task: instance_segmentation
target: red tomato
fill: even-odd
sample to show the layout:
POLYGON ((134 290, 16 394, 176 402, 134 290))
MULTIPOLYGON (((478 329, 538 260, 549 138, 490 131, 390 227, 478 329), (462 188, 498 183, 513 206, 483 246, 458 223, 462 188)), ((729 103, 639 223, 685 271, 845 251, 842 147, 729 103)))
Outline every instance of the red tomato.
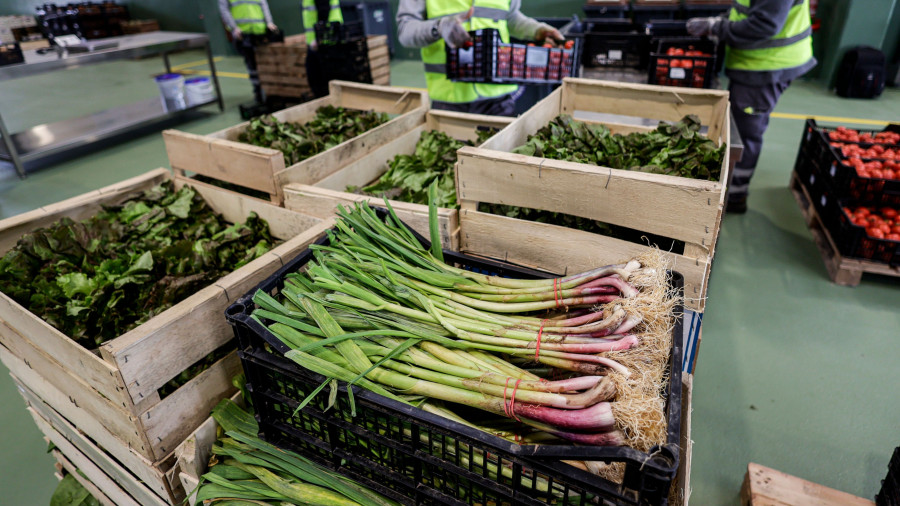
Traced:
POLYGON ((566 49, 572 49, 574 46, 574 41, 572 40, 568 40, 570 41, 566 41, 564 47, 566 49))
POLYGON ((900 234, 894 233, 893 233, 885 236, 886 239, 894 241, 900 241, 900 234))
POLYGON ((866 216, 870 214, 870 210, 864 207, 860 207, 857 211, 857 214, 859 214, 863 216, 866 216))
POLYGON ((892 228, 891 232, 895 234, 900 234, 900 225, 896 224, 895 223, 892 227, 892 228))
POLYGON ((893 219, 897 217, 899 213, 895 209, 889 208, 883 208, 881 211, 881 215, 885 217, 886 218, 893 219))
POLYGON ((868 236, 879 239, 883 239, 885 237, 883 232, 879 229, 877 228, 871 227, 866 230, 868 236))

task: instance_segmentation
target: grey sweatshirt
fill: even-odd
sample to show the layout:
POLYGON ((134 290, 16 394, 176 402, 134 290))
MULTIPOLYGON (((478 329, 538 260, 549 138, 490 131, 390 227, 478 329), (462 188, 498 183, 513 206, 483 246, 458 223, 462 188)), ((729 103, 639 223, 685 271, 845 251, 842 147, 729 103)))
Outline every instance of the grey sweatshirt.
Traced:
MULTIPOLYGON (((406 47, 415 48, 427 47, 441 38, 433 34, 433 29, 437 24, 439 18, 428 19, 426 11, 426 0, 400 0, 396 19, 398 24, 398 37, 401 44, 406 47)), ((521 0, 511 0, 510 8, 506 18, 511 36, 522 40, 533 40, 538 28, 544 25, 520 12, 521 0)))
MULTIPOLYGON (((720 24, 717 35, 721 41, 735 47, 744 47, 767 39, 779 33, 786 22, 793 2, 788 0, 751 0, 750 10, 746 19, 736 22, 726 20, 720 24)), ((814 58, 796 67, 771 71, 725 70, 730 79, 749 85, 758 85, 776 82, 787 82, 803 75, 815 66, 817 62, 814 58)))
MULTIPOLYGON (((230 10, 230 4, 229 0, 218 0, 218 6, 221 18, 223 22, 230 32, 236 28, 236 24, 230 10)), ((265 22, 268 24, 274 24, 269 7, 266 0, 261 0, 261 5, 264 15, 265 22)))

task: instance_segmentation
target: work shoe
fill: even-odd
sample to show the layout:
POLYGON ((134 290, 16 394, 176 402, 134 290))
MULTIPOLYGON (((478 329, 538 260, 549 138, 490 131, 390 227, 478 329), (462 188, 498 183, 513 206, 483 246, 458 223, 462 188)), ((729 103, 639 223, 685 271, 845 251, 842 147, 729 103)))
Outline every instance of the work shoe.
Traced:
POLYGON ((727 201, 726 208, 726 213, 733 214, 743 214, 747 212, 747 196, 740 196, 742 197, 732 198, 727 201))

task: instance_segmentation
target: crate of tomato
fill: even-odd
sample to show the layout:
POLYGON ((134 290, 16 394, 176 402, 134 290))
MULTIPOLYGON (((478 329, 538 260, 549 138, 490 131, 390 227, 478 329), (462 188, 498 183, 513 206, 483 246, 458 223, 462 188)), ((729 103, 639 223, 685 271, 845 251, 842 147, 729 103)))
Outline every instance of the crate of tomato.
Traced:
POLYGON ((900 206, 900 125, 890 125, 882 131, 860 131, 843 127, 822 127, 810 118, 806 123, 799 156, 809 158, 825 179, 830 190, 839 198, 849 198, 884 205, 900 206))
POLYGON ((571 38, 558 47, 548 43, 543 45, 510 43, 502 41, 499 31, 495 29, 481 29, 468 32, 473 40, 465 47, 456 48, 446 47, 446 74, 449 79, 455 81, 483 83, 548 84, 559 84, 563 78, 576 76, 579 67, 581 47, 581 38, 571 38))
POLYGON ((716 56, 716 44, 707 39, 691 38, 664 38, 655 40, 656 50, 650 56, 648 80, 650 84, 699 88, 712 88, 715 80, 716 56))
POLYGON ((845 256, 865 259, 881 263, 886 263, 894 267, 900 266, 900 213, 897 208, 848 204, 842 201, 835 241, 845 256))

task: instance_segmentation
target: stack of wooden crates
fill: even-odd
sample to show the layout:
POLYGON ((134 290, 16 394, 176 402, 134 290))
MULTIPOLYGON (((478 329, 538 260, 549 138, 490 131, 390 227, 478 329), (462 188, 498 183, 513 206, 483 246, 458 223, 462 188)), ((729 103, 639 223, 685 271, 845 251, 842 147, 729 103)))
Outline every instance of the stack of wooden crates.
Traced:
MULTIPOLYGON (((311 91, 307 77, 306 67, 307 47, 305 35, 286 36, 284 42, 274 43, 258 47, 256 51, 257 68, 262 89, 267 96, 298 98, 310 97, 311 91)), ((372 81, 375 84, 388 85, 390 81, 390 58, 386 34, 367 37, 368 55, 372 81)))

